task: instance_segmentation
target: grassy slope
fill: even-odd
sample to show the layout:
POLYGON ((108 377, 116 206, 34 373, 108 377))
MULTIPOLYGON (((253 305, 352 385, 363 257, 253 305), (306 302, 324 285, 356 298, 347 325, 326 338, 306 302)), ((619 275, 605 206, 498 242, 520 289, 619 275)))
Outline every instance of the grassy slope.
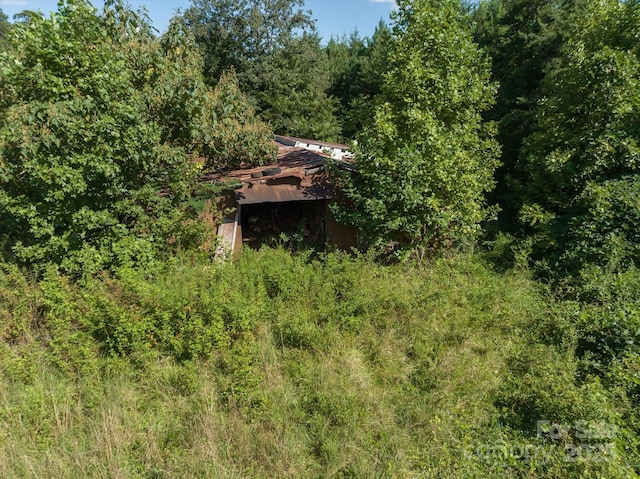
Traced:
POLYGON ((475 258, 461 257, 431 263, 423 267, 382 267, 364 259, 331 254, 321 261, 267 250, 244 255, 236 264, 224 266, 183 260, 158 271, 121 271, 118 279, 96 278, 74 286, 50 271, 36 284, 8 265, 0 270, 0 477, 305 477, 634 477, 619 437, 610 440, 621 454, 606 461, 566 462, 564 448, 576 439, 551 440, 535 438, 537 418, 572 424, 575 420, 617 422, 622 406, 614 403, 595 379, 575 382, 574 333, 571 325, 572 305, 554 303, 524 272, 494 273, 475 258), (526 461, 501 455, 501 446, 533 445, 549 453, 526 461))

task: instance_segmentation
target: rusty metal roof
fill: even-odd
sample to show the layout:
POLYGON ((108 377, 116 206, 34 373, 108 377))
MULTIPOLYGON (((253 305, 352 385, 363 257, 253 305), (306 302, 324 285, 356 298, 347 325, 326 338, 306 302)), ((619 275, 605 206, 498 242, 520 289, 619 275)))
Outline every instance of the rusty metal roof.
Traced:
MULTIPOLYGON (((265 167, 255 168, 248 170, 237 170, 228 174, 232 178, 237 178, 243 181, 255 181, 255 178, 251 178, 251 174, 255 173, 276 167, 280 168, 282 172, 272 177, 279 177, 294 176, 303 177, 309 174, 313 174, 316 169, 324 166, 328 157, 323 154, 296 147, 283 146, 279 145, 277 159, 276 163, 265 167)), ((257 180, 264 179, 259 177, 257 180)))
POLYGON ((273 203, 293 201, 306 201, 328 199, 334 197, 334 188, 322 177, 325 175, 316 175, 313 177, 308 177, 301 179, 294 177, 283 177, 266 180, 262 182, 244 183, 241 188, 235 190, 235 197, 238 204, 251 204, 273 202, 273 203))
POLYGON ((231 173, 229 177, 239 179, 243 186, 235 191, 236 201, 240 204, 250 204, 271 202, 304 201, 326 199, 333 197, 334 192, 323 172, 323 168, 327 158, 321 154, 300 148, 279 145, 277 163, 268 167, 249 170, 239 170, 231 173), (281 172, 275 175, 253 178, 250 174, 274 167, 280 168, 281 172))
POLYGON ((301 148, 285 146, 279 145, 277 159, 275 163, 259 167, 251 168, 244 168, 227 172, 205 174, 202 180, 207 181, 211 180, 216 181, 238 180, 242 182, 259 182, 266 179, 270 179, 293 176, 302 178, 306 176, 316 174, 325 164, 328 157, 318 152, 311 151, 301 148), (252 174, 261 172, 268 169, 276 168, 280 168, 281 172, 276 175, 266 176, 261 176, 257 178, 252 177, 252 174))
POLYGON ((235 190, 235 196, 238 204, 250 204, 270 202, 305 201, 333 198, 334 190, 329 183, 323 168, 328 158, 325 154, 301 148, 278 144, 278 150, 277 161, 273 164, 261 167, 248 169, 240 169, 224 173, 209 174, 203 177, 203 181, 224 181, 237 180, 241 182, 241 187, 235 190), (277 167, 281 169, 278 174, 266 176, 252 177, 252 173, 257 173, 277 167))

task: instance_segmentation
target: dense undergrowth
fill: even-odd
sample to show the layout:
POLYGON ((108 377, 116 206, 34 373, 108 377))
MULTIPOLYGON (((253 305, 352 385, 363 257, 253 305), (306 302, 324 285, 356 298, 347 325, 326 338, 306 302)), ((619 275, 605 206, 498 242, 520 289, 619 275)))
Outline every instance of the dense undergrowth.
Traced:
POLYGON ((245 253, 232 265, 182 257, 154 270, 120 269, 116 274, 70 282, 52 268, 38 281, 6 263, 0 269, 0 477, 208 477, 365 477, 499 477, 635 477, 638 465, 637 375, 632 357, 586 354, 587 340, 606 331, 588 318, 606 317, 577 303, 558 301, 523 269, 497 273, 476 257, 462 256, 420 265, 380 266, 366 258, 331 253, 318 258, 268 249, 245 253), (594 364, 605 365, 599 374, 594 364))

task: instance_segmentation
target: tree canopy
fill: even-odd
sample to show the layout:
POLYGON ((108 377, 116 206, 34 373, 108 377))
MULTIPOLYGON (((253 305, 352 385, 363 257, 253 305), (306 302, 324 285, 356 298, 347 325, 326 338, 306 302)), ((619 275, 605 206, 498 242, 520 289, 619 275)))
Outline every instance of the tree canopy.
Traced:
POLYGON ((283 48, 298 31, 309 32, 314 31, 314 24, 308 12, 301 11, 304 0, 192 0, 192 6, 183 14, 204 54, 206 76, 213 84, 226 71, 233 67, 240 76, 250 75, 255 63, 283 48))
POLYGON ((626 269, 640 260, 639 241, 640 237, 638 173, 640 169, 640 104, 637 93, 640 86, 640 55, 637 36, 640 31, 640 4, 636 1, 603 0, 598 2, 579 2, 570 19, 566 42, 561 51, 557 62, 551 65, 541 88, 541 98, 536 115, 536 128, 525 141, 525 166, 530 175, 527 191, 527 201, 522 210, 523 219, 546 232, 546 240, 541 243, 554 258, 560 256, 565 267, 577 267, 586 262, 626 269))
POLYGON ((484 194, 491 189, 498 150, 491 127, 482 121, 481 113, 492 105, 495 87, 489 82, 489 62, 473 41, 468 22, 457 0, 421 0, 416 2, 400 1, 394 17, 393 33, 394 41, 390 57, 390 72, 386 74, 381 101, 376 110, 373 125, 360 137, 356 162, 357 174, 353 176, 343 174, 343 186, 348 206, 337 212, 343 220, 353 222, 372 238, 398 242, 411 248, 435 249, 457 247, 473 242, 480 232, 480 223, 489 213, 484 204, 484 194))
POLYGON ((353 139, 367 125, 371 122, 375 108, 376 101, 381 93, 385 74, 390 66, 388 56, 390 52, 392 35, 389 27, 381 20, 370 39, 363 39, 355 32, 347 38, 336 39, 332 38, 326 46, 331 76, 331 84, 329 93, 339 101, 339 107, 337 115, 342 131, 342 138, 353 139))
POLYGON ((275 131, 281 134, 328 141, 337 139, 340 134, 340 127, 336 115, 336 101, 327 95, 330 84, 329 60, 321 47, 319 37, 315 34, 305 34, 301 37, 290 39, 284 47, 278 50, 269 58, 264 60, 261 65, 261 74, 254 78, 253 94, 258 100, 258 109, 262 118, 270 124, 275 131))
POLYGON ((277 133, 327 140, 337 139, 339 127, 335 114, 335 102, 327 93, 329 86, 329 75, 326 54, 321 47, 319 38, 315 33, 315 24, 309 13, 302 10, 303 0, 193 0, 193 6, 185 12, 184 17, 203 53, 205 77, 210 84, 215 84, 224 72, 233 69, 237 72, 240 90, 252 99, 261 118, 268 121, 277 133))
POLYGON ((9 23, 7 15, 3 12, 0 7, 0 52, 5 48, 7 41, 7 37, 11 24, 9 23))
POLYGON ((526 181, 527 171, 520 163, 522 143, 535 127, 535 111, 541 94, 540 85, 545 76, 547 66, 556 59, 567 32, 567 15, 574 0, 482 0, 473 13, 475 37, 480 46, 488 52, 492 60, 492 79, 499 85, 495 105, 483 114, 486 119, 497 122, 498 138, 502 148, 501 159, 502 165, 496 173, 497 186, 491 197, 500 204, 502 210, 500 226, 507 229, 513 229, 516 223, 517 211, 523 200, 518 186, 526 181))
POLYGON ((216 99, 231 89, 227 79, 212 94, 205 86, 198 68, 199 59, 189 32, 175 23, 161 42, 156 39, 146 18, 124 7, 121 1, 108 1, 101 16, 83 0, 68 0, 49 19, 39 14, 13 28, 8 51, 2 54, 0 73, 0 234, 16 259, 28 263, 56 262, 68 271, 90 271, 125 262, 145 261, 159 251, 193 240, 199 229, 182 202, 188 197, 195 172, 192 160, 196 154, 209 154, 213 159, 245 133, 252 138, 253 157, 242 152, 224 155, 226 164, 235 161, 268 161, 272 153, 269 130, 252 120, 250 108, 233 112, 240 96, 225 95, 225 106, 215 109, 216 99), (225 136, 225 128, 230 129, 231 138, 225 136))

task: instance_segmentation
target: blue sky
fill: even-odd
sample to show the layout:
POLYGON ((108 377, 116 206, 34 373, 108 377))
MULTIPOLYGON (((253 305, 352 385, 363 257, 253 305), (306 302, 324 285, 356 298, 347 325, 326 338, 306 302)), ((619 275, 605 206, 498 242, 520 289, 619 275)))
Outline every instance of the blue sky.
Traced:
MULTIPOLYGON (((388 22, 389 14, 395 6, 394 0, 305 0, 305 10, 311 10, 317 22, 318 31, 325 41, 334 36, 347 35, 357 29, 361 36, 370 36, 381 18, 388 22)), ((145 5, 156 28, 162 32, 177 9, 185 9, 192 3, 188 0, 129 0, 130 4, 135 7, 145 5)), ((57 0, 0 0, 0 8, 11 18, 14 14, 26 9, 33 10, 41 10, 44 14, 56 9, 57 0)), ((92 0, 93 4, 100 8, 103 4, 102 0, 92 0)))

